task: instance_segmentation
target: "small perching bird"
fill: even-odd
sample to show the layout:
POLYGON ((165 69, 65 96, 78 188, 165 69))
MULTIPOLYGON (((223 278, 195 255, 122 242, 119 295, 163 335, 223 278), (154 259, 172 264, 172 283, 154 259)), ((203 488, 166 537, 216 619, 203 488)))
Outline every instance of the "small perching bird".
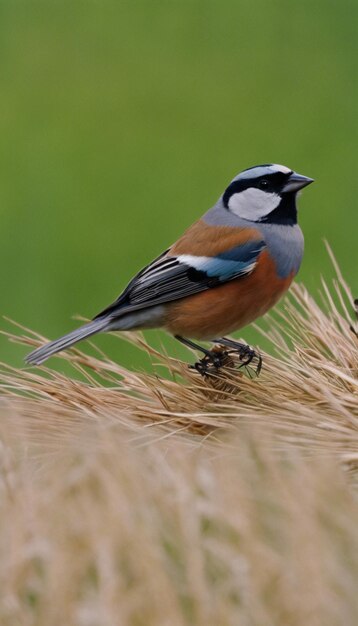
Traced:
POLYGON ((256 354, 251 348, 223 336, 247 325, 268 311, 289 287, 300 266, 303 254, 304 242, 302 232, 297 223, 296 195, 299 190, 311 183, 313 179, 300 175, 284 166, 275 164, 266 164, 246 169, 234 178, 215 205, 187 230, 180 239, 134 277, 118 298, 91 321, 66 335, 31 352, 26 359, 28 364, 39 365, 51 356, 98 332, 135 330, 162 327, 183 343, 205 353, 205 358, 197 364, 198 371, 205 372, 204 361, 218 367, 222 364, 217 351, 204 349, 187 338, 205 340, 237 350, 246 365, 256 354))

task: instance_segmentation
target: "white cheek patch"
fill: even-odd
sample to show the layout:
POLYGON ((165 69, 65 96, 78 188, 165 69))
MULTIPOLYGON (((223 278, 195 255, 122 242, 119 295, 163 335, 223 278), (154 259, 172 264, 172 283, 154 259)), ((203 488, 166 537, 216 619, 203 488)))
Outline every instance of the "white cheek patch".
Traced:
POLYGON ((271 213, 279 204, 281 200, 280 196, 274 193, 269 193, 256 188, 249 188, 245 190, 232 195, 229 200, 228 205, 229 210, 239 217, 252 221, 257 221, 271 213))

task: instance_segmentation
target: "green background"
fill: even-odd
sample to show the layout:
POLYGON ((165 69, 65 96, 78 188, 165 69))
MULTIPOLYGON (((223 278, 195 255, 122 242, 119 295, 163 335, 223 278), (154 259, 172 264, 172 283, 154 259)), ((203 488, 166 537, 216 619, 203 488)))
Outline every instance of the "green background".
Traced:
MULTIPOLYGON (((333 275, 322 240, 327 237, 354 292, 358 296, 357 271, 357 39, 358 3, 354 0, 247 1, 117 2, 28 2, 0 3, 0 272, 1 313, 53 338, 72 329, 77 324, 71 318, 75 313, 91 317, 114 299, 135 272, 174 241, 186 227, 212 205, 232 177, 242 169, 259 163, 280 162, 317 180, 300 198, 300 221, 306 237, 305 258, 299 277, 314 293, 318 291, 321 275, 333 275)), ((97 337, 94 342, 126 366, 147 366, 144 357, 125 343, 109 337, 97 337)), ((26 350, 1 340, 2 359, 19 366, 26 350)), ((166 338, 164 343, 175 355, 186 355, 185 349, 166 338)), ((147 337, 158 346, 165 335, 159 331, 149 331, 147 337)), ((260 339, 250 328, 243 333, 250 342, 260 339)))

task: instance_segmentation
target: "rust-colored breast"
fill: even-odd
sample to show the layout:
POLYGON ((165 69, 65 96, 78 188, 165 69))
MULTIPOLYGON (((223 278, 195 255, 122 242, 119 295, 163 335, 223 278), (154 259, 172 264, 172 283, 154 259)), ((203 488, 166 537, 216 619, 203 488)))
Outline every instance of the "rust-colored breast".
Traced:
MULTIPOLYGON (((221 336, 239 329, 250 323, 268 311, 280 298, 290 285, 294 277, 293 273, 286 278, 282 279, 277 276, 275 264, 268 252, 264 250, 259 257, 256 267, 250 275, 228 282, 221 286, 208 290, 169 304, 165 327, 170 333, 200 339, 208 339, 221 336)), ((195 254, 191 248, 189 254, 195 254)), ((238 245, 236 240, 233 245, 238 245)))

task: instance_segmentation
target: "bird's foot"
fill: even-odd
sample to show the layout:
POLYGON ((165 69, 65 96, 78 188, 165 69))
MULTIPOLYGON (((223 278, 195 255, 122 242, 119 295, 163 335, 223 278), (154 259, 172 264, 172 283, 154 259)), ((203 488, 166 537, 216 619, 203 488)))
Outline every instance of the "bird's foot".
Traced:
POLYGON ((203 358, 198 361, 194 364, 189 366, 190 369, 194 369, 198 372, 203 376, 209 376, 216 375, 222 367, 227 366, 232 366, 234 365, 232 360, 229 356, 229 351, 218 346, 207 352, 203 358))
POLYGON ((198 361, 193 365, 189 365, 190 369, 194 369, 203 376, 217 375, 222 367, 226 367, 232 369, 246 367, 250 373, 249 365, 256 359, 258 364, 254 370, 258 377, 262 367, 262 356, 249 346, 225 337, 217 339, 213 339, 212 343, 217 344, 210 350, 208 350, 190 340, 178 335, 174 336, 183 344, 200 351, 204 353, 204 357, 198 361), (240 365, 233 357, 234 355, 239 356, 240 365))
POLYGON ((256 367, 254 368, 256 376, 260 374, 262 367, 262 359, 261 355, 257 352, 250 346, 224 337, 225 338, 216 339, 212 341, 218 344, 224 346, 231 349, 227 353, 227 355, 234 354, 238 354, 240 362, 239 368, 244 367, 252 366, 252 361, 257 361, 256 367))

